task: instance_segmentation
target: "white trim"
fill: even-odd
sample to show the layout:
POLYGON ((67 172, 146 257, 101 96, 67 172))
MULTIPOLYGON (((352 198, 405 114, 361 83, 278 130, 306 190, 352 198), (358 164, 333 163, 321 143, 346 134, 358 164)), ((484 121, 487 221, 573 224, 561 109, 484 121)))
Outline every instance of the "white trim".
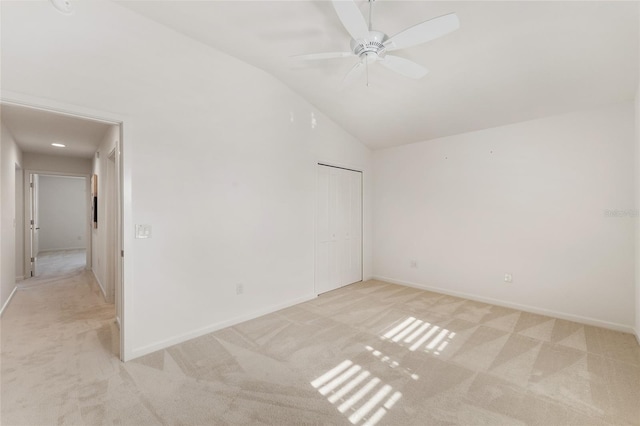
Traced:
POLYGON ((107 298, 105 290, 103 285, 97 276, 95 272, 92 267, 91 271, 94 278, 98 284, 100 288, 104 298, 105 302, 107 301, 107 298))
POLYGON ((19 282, 24 280, 26 278, 23 276, 17 276, 16 278, 16 282, 19 282))
POLYGON ((636 338, 636 340, 639 346, 640 346, 640 331, 636 330, 634 334, 636 338))
POLYGON ((76 247, 64 248, 44 249, 39 250, 39 253, 53 252, 58 251, 80 250, 85 250, 87 249, 86 246, 82 246, 84 247, 76 247))
POLYGON ((5 309, 9 304, 12 299, 18 288, 19 287, 15 286, 9 297, 0 310, 0 315, 1 317, 5 309))
POLYGON ((115 320, 118 327, 119 330, 121 327, 120 319, 117 315, 115 319, 115 320))
POLYGON ((318 295, 309 295, 303 297, 291 300, 287 302, 261 309, 248 314, 242 315, 223 321, 216 323, 179 335, 138 348, 131 351, 131 356, 128 360, 134 359, 157 351, 216 331, 225 328, 265 315, 302 303, 315 299, 318 295))
POLYGON ((453 291, 446 289, 386 277, 378 276, 374 276, 373 279, 420 289, 468 299, 533 313, 557 318, 584 324, 634 334, 634 329, 630 326, 572 314, 535 307, 527 305, 523 305, 502 300, 484 297, 469 293, 453 291))
POLYGON ((77 117, 110 124, 120 124, 123 120, 123 116, 111 113, 59 102, 54 100, 37 97, 22 93, 6 90, 0 91, 0 102, 4 103, 47 111, 74 117, 77 117))
POLYGON ((315 165, 323 165, 331 167, 342 168, 358 172, 364 173, 367 168, 361 163, 354 163, 346 162, 334 161, 334 159, 330 159, 322 157, 318 157, 316 160, 315 165))

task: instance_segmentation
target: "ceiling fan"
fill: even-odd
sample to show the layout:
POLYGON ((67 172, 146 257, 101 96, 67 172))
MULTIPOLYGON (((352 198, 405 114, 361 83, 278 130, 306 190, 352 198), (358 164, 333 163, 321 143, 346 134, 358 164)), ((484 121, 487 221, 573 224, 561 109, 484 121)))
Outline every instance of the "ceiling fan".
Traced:
POLYGON ((369 0, 369 21, 368 26, 365 20, 354 0, 332 0, 334 8, 343 25, 351 37, 351 51, 318 53, 294 56, 294 58, 304 60, 317 60, 358 56, 359 60, 345 76, 342 85, 346 86, 358 78, 366 71, 368 84, 368 65, 378 62, 389 69, 407 77, 418 79, 424 77, 429 70, 418 64, 402 57, 386 54, 389 52, 410 47, 430 41, 445 35, 459 28, 459 21, 456 14, 452 13, 428 20, 408 28, 389 38, 385 33, 373 29, 372 24, 373 4, 376 0, 369 0))

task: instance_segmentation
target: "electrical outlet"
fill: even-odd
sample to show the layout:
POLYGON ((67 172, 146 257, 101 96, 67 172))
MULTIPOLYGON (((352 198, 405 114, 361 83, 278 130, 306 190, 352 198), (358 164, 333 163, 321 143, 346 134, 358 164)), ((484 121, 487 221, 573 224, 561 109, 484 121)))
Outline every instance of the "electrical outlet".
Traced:
POLYGON ((236 294, 239 295, 243 294, 244 290, 243 288, 243 284, 239 283, 237 284, 236 285, 236 294))
POLYGON ((413 268, 417 268, 417 261, 415 260, 411 260, 410 263, 410 267, 413 268))
POLYGON ((504 282, 508 283, 512 283, 513 282, 513 278, 512 274, 506 273, 504 276, 504 282))

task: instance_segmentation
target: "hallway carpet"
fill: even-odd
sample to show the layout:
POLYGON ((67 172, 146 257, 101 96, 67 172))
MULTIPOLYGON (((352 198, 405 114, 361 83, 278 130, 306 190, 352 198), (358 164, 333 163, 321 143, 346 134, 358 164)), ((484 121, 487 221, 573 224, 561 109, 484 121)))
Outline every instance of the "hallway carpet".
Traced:
POLYGON ((375 281, 354 284, 323 295, 311 301, 168 348, 124 364, 117 361, 118 341, 113 306, 104 303, 97 285, 88 271, 77 271, 67 276, 27 287, 18 292, 1 321, 1 420, 3 425, 97 424, 164 425, 306 424, 369 425, 610 425, 640 424, 640 348, 631 335, 429 292, 375 281))
POLYGON ((46 278, 55 275, 63 275, 75 272, 84 269, 86 265, 86 249, 70 249, 66 250, 61 250, 40 252, 37 257, 36 277, 46 278))

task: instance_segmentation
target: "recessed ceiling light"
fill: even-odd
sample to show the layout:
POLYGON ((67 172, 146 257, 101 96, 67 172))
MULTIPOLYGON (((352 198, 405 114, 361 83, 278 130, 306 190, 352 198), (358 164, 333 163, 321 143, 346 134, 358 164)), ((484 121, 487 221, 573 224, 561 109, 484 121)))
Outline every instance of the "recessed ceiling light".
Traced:
POLYGON ((52 146, 57 147, 63 148, 67 146, 66 145, 59 143, 51 143, 52 146))

